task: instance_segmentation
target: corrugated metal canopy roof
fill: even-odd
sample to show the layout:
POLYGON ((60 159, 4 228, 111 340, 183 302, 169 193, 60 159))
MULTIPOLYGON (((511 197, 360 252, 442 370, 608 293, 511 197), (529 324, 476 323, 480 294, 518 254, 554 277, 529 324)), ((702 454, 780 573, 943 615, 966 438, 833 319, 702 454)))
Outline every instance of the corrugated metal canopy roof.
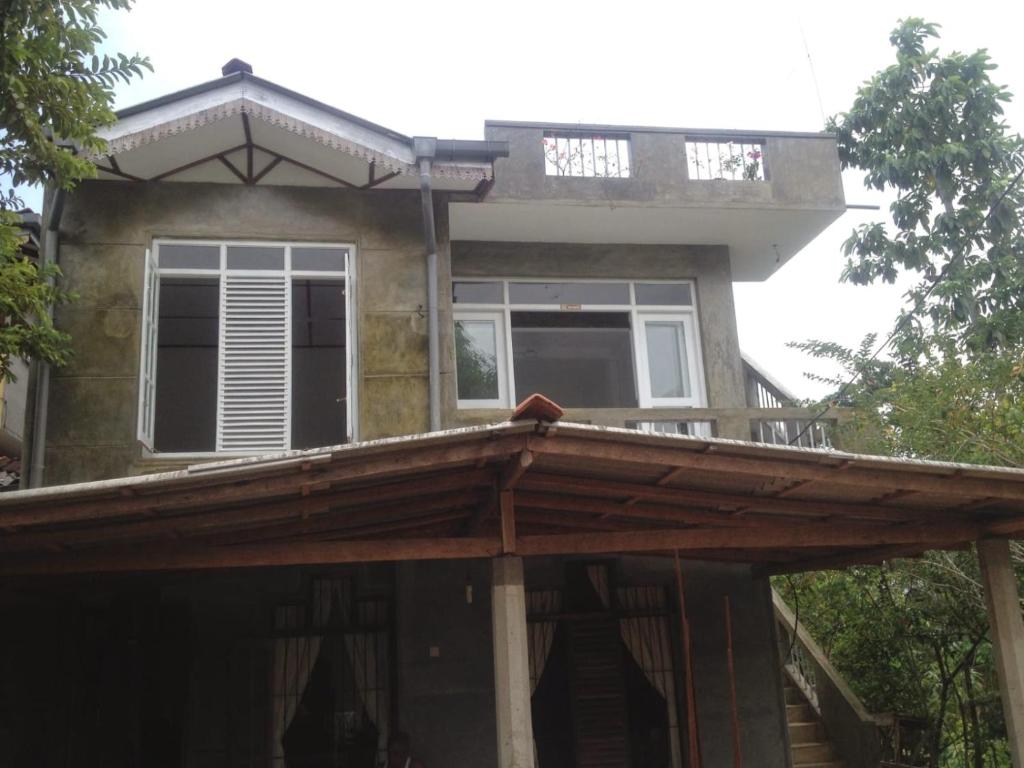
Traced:
POLYGON ((984 536, 1010 537, 1024 532, 1024 470, 876 457, 712 439, 662 435, 568 423, 530 420, 199 465, 181 471, 0 494, 0 574, 30 574, 170 570, 397 560, 487 557, 509 552, 525 555, 680 552, 686 558, 748 562, 774 572, 823 568, 918 554, 928 549, 957 548, 984 536))

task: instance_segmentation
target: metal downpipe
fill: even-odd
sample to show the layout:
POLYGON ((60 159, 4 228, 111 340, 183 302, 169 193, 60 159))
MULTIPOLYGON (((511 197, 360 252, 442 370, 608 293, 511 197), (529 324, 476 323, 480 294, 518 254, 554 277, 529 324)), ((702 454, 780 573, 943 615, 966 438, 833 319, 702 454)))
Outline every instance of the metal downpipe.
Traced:
MULTIPOLYGON (((33 402, 33 426, 31 436, 31 451, 29 469, 29 488, 37 488, 42 486, 45 472, 45 457, 50 377, 50 365, 43 361, 35 361, 36 385, 33 402)), ((58 263, 59 228, 65 201, 65 190, 59 188, 55 193, 46 227, 41 266, 58 263)), ((47 310, 51 320, 53 316, 53 306, 47 310)))
MULTIPOLYGON (((428 331, 428 382, 430 425, 430 432, 441 431, 441 407, 439 361, 438 272, 438 260, 431 178, 431 156, 421 156, 419 160, 420 184, 424 239, 427 255, 427 309, 428 331)), ((429 154, 433 156, 433 145, 429 154)))

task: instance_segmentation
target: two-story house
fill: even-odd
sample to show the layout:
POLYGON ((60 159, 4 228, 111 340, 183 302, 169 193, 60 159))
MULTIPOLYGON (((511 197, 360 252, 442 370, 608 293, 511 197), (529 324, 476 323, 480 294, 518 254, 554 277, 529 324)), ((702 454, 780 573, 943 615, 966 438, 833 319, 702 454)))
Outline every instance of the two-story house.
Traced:
MULTIPOLYGON (((845 210, 835 140, 825 134, 487 122, 483 141, 407 137, 261 79, 235 60, 219 79, 119 112, 96 177, 69 194, 49 191, 43 217, 43 250, 80 298, 57 311, 56 323, 74 337, 75 358, 67 367, 34 375, 29 489, 0 498, 0 600, 6 619, 0 642, 0 765, 378 766, 401 731, 428 766, 724 766, 740 751, 749 765, 780 768, 792 762, 768 574, 882 559, 996 536, 996 548, 1023 528, 1024 473, 892 461, 752 442, 818 444, 822 434, 740 355, 731 283, 766 279, 845 210)), ((1008 585, 1006 568, 993 566, 994 590, 1008 585)))

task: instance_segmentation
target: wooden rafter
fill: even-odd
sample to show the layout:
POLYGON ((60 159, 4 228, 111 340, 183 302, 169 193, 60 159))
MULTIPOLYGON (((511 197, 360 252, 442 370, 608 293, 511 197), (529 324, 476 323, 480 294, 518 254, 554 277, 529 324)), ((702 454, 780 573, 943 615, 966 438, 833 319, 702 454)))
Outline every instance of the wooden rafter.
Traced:
POLYGON ((160 181, 174 175, 206 163, 211 162, 218 161, 221 156, 229 154, 246 146, 242 144, 200 158, 198 159, 155 175, 149 178, 149 181, 160 181))
POLYGON ((531 438, 529 447, 538 453, 671 467, 685 467, 692 470, 759 477, 788 477, 792 479, 820 480, 831 484, 887 490, 912 490, 917 492, 958 497, 982 497, 987 496, 1016 501, 1024 501, 1024 483, 992 478, 966 477, 953 471, 945 478, 934 473, 891 472, 872 468, 852 466, 829 466, 830 460, 827 454, 816 455, 813 460, 799 460, 791 458, 732 456, 683 450, 677 448, 634 444, 627 445, 561 436, 556 441, 531 438))
POLYGON ((522 486, 531 490, 609 496, 627 499, 635 498, 649 501, 733 511, 743 509, 820 518, 849 517, 869 519, 910 521, 928 517, 938 519, 963 520, 964 516, 939 510, 892 507, 881 507, 876 505, 780 499, 773 496, 762 496, 652 485, 548 474, 534 471, 521 481, 522 486))
MULTIPOLYGON (((0 510, 0 518, 9 526, 63 523, 153 513, 203 508, 214 509, 231 503, 280 501, 280 497, 295 496, 301 494, 301 485, 311 479, 322 483, 345 482, 350 484, 369 482, 394 475, 441 468, 458 469, 479 459, 505 458, 522 449, 522 439, 510 436, 492 441, 457 445, 427 446, 420 450, 364 458, 351 464, 340 462, 328 469, 314 470, 306 478, 297 470, 269 477, 257 475, 247 480, 236 478, 220 479, 212 477, 176 488, 172 484, 165 487, 139 487, 137 495, 125 498, 65 503, 39 503, 19 509, 0 510)), ((437 478, 425 478, 425 482, 429 483, 437 478)))

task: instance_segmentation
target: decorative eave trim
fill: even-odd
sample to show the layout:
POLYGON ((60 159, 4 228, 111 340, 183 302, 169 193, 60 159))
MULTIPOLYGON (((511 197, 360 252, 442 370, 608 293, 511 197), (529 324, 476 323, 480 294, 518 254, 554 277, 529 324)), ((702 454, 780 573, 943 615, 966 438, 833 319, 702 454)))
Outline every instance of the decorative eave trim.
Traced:
MULTIPOLYGON (((303 137, 322 145, 374 164, 385 172, 410 175, 419 173, 417 166, 342 137, 333 132, 316 126, 248 98, 242 97, 158 124, 139 131, 108 139, 106 151, 91 158, 97 160, 105 156, 114 156, 242 114, 303 137)), ((493 176, 493 166, 489 163, 458 164, 454 163, 438 163, 433 166, 433 175, 442 177, 473 181, 490 180, 493 176)))

